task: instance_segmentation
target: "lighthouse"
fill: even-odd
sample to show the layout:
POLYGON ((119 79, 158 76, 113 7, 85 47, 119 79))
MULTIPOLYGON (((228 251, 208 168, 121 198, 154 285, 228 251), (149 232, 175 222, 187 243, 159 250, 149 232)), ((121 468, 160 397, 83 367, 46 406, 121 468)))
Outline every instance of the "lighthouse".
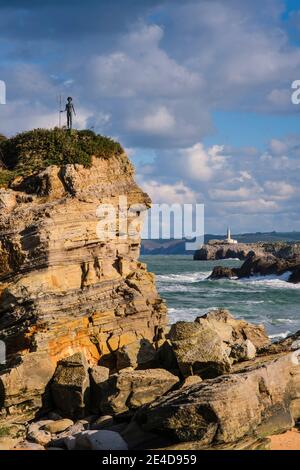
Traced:
POLYGON ((223 241, 227 244, 237 244, 238 242, 238 241, 231 238, 231 231, 230 226, 228 226, 227 231, 227 236, 225 240, 223 241))

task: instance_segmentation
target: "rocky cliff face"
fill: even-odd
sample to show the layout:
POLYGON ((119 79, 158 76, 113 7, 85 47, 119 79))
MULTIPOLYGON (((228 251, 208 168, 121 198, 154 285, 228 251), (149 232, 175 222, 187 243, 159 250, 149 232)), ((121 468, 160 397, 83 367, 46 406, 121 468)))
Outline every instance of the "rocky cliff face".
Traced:
POLYGON ((157 293, 153 276, 139 260, 140 240, 128 238, 112 237, 103 241, 98 238, 96 228, 99 221, 96 212, 100 203, 108 203, 117 208, 120 196, 127 196, 128 205, 139 204, 151 205, 149 198, 134 182, 134 172, 126 154, 108 158, 94 158, 90 169, 79 165, 52 166, 35 176, 15 179, 10 189, 0 189, 0 339, 5 342, 7 351, 7 362, 0 375, 0 420, 23 422, 32 418, 47 397, 46 388, 54 372, 58 361, 79 351, 84 354, 91 365, 114 357, 114 351, 143 337, 153 343, 158 337, 166 322, 166 308, 157 293))
POLYGON ((290 244, 277 242, 263 243, 249 243, 227 244, 219 242, 211 242, 203 245, 200 249, 195 252, 194 257, 195 260, 217 260, 235 258, 242 260, 246 260, 250 255, 263 256, 267 254, 271 254, 280 258, 285 259, 300 255, 300 244, 290 244))

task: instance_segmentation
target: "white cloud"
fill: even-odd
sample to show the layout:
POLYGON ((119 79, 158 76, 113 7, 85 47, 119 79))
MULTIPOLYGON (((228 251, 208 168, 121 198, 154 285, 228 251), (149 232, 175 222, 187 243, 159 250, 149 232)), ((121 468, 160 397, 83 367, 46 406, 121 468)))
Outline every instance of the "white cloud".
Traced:
POLYGON ((290 184, 286 182, 282 181, 278 180, 280 181, 266 181, 264 185, 265 190, 271 194, 273 200, 274 199, 284 199, 282 200, 288 199, 293 196, 296 192, 298 192, 296 188, 290 184))
POLYGON ((158 181, 154 180, 147 181, 140 181, 144 190, 149 194, 153 202, 159 204, 163 203, 170 204, 176 203, 181 204, 185 204, 199 202, 197 193, 183 183, 184 182, 179 181, 174 184, 163 184, 158 181))
POLYGON ((162 106, 156 110, 138 119, 130 119, 127 125, 128 130, 132 131, 143 132, 147 134, 165 135, 166 134, 168 135, 174 129, 175 125, 175 120, 174 116, 170 113, 166 107, 162 106))
POLYGON ((190 179, 198 181, 208 181, 212 179, 216 172, 223 171, 226 166, 226 157, 221 154, 223 147, 215 145, 206 150, 202 143, 198 143, 189 148, 180 150, 178 154, 178 160, 179 166, 183 174, 190 179))
POLYGON ((157 200, 158 195, 170 202, 196 202, 205 204, 206 226, 208 231, 216 231, 220 233, 228 223, 232 224, 238 231, 240 226, 245 231, 262 230, 291 230, 300 228, 300 221, 294 214, 298 213, 299 185, 299 172, 295 171, 295 167, 300 165, 298 154, 300 145, 294 137, 285 141, 272 140, 269 145, 269 153, 260 154, 257 150, 249 153, 249 149, 230 149, 224 146, 205 147, 201 142, 188 149, 180 149, 176 151, 163 151, 153 163, 139 169, 143 186, 157 200), (287 156, 278 156, 279 149, 283 149, 287 152, 287 156), (177 192, 178 187, 184 188, 179 198, 177 192), (270 152, 273 147, 274 153, 270 152))

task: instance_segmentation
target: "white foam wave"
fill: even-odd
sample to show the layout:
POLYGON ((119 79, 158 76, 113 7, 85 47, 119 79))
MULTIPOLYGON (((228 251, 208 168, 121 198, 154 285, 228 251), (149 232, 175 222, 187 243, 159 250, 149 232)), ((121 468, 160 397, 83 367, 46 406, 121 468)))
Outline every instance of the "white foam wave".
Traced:
POLYGON ((272 319, 271 323, 274 324, 278 323, 287 324, 297 324, 299 321, 299 319, 280 318, 274 318, 276 319, 272 319))
POLYGON ((272 339, 284 339, 290 334, 292 333, 289 331, 285 331, 285 332, 274 334, 269 335, 269 338, 272 339))
POLYGON ((256 275, 250 278, 239 279, 238 282, 244 284, 260 286, 264 286, 279 289, 300 289, 300 284, 295 284, 287 282, 291 273, 292 272, 286 272, 280 276, 272 275, 268 275, 264 276, 256 275))
POLYGON ((187 308, 169 308, 168 311, 170 321, 171 325, 172 323, 176 323, 178 321, 192 321, 197 317, 205 314, 214 309, 210 308, 205 308, 189 307, 187 308))
POLYGON ((169 292, 185 292, 198 291, 197 287, 194 287, 190 285, 184 284, 179 284, 173 283, 169 285, 161 283, 157 283, 158 289, 160 293, 169 292))
POLYGON ((205 279, 209 274, 209 272, 186 272, 179 274, 157 275, 156 278, 158 282, 164 282, 162 283, 171 282, 197 282, 205 279))

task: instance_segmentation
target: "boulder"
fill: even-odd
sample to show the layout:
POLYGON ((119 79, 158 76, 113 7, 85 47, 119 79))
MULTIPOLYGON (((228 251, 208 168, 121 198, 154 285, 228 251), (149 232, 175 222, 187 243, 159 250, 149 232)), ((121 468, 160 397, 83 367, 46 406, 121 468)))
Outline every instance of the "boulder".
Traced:
POLYGON ((17 447, 20 441, 20 439, 16 439, 8 437, 0 437, 0 451, 7 450, 12 450, 17 447))
POLYGON ((73 437, 77 435, 79 433, 89 429, 89 423, 85 420, 80 420, 68 428, 64 431, 58 434, 54 437, 52 439, 48 446, 55 447, 65 447, 65 443, 66 438, 73 437))
MULTIPOLYGON (((6 369, 0 373, 0 410, 3 406, 3 411, 6 415, 3 421, 4 427, 9 420, 21 423, 33 420, 39 410, 45 402, 47 398, 47 386, 51 379, 55 370, 55 367, 48 354, 40 352, 34 352, 29 355, 26 355, 20 359, 14 367, 6 369), (24 396, 27 397, 25 401, 24 396)), ((2 417, 0 412, 0 429, 2 425, 2 417)))
POLYGON ((76 354, 58 362, 58 364, 51 385, 51 392, 55 405, 63 415, 72 418, 78 419, 84 416, 89 397, 89 381, 88 366, 84 356, 81 352, 76 354))
POLYGON ((276 433, 282 432, 293 427, 294 421, 291 412, 291 405, 296 398, 295 385, 292 372, 295 368, 299 371, 299 357, 292 352, 272 360, 267 360, 258 366, 253 365, 243 372, 220 377, 169 393, 137 412, 135 419, 144 431, 171 436, 180 441, 197 441, 198 445, 205 447, 236 442, 247 436, 263 437, 276 433))
POLYGON ((102 415, 95 421, 90 425, 90 429, 95 430, 99 430, 104 429, 113 425, 114 425, 114 420, 113 416, 109 415, 102 415))
POLYGON ((145 432, 134 420, 129 423, 121 433, 122 436, 125 440, 128 445, 129 449, 142 448, 140 447, 146 444, 147 445, 157 438, 156 434, 147 432, 145 432))
POLYGON ((51 440, 52 438, 51 434, 49 431, 45 430, 45 426, 49 425, 51 422, 47 420, 43 420, 43 421, 34 422, 30 424, 28 429, 27 436, 27 440, 43 446, 47 445, 51 440))
POLYGON ((114 415, 124 413, 130 410, 134 410, 145 404, 150 403, 158 397, 163 395, 171 389, 179 382, 179 379, 168 371, 161 369, 135 370, 123 370, 118 374, 111 375, 108 381, 104 382, 101 386, 101 398, 100 405, 102 412, 114 415))
POLYGON ((109 377, 109 372, 110 374, 109 368, 102 366, 97 365, 97 366, 92 367, 89 372, 90 372, 90 374, 91 382, 97 386, 98 384, 103 382, 107 380, 109 377))
POLYGON ((169 371, 173 373, 178 373, 179 369, 176 356, 172 347, 170 340, 169 341, 168 339, 163 341, 161 345, 158 349, 156 354, 157 360, 158 363, 160 367, 169 371))
POLYGON ((127 444, 120 434, 112 431, 102 430, 87 430, 89 431, 84 431, 78 434, 71 440, 72 444, 70 447, 74 448, 76 450, 96 450, 100 451, 107 450, 124 451, 129 449, 127 444))
POLYGON ((15 206, 16 204, 16 193, 10 189, 6 189, 0 188, 0 210, 3 211, 11 212, 15 206))
POLYGON ((117 362, 117 369, 120 370, 129 367, 144 369, 154 367, 156 363, 156 351, 153 345, 149 340, 145 339, 141 339, 132 343, 125 345, 116 352, 117 362))
POLYGON ((72 420, 68 419, 60 419, 62 420, 57 420, 47 424, 44 426, 44 430, 48 431, 52 434, 56 434, 62 432, 71 427, 74 423, 72 420))
POLYGON ((235 319, 227 309, 219 309, 218 310, 214 310, 196 319, 195 321, 204 324, 210 325, 218 334, 224 343, 230 348, 236 344, 241 344, 247 340, 251 341, 256 348, 259 349, 270 345, 270 340, 266 333, 263 325, 258 325, 252 324, 244 320, 235 319))
POLYGON ((295 268, 289 277, 288 281, 292 283, 296 284, 300 282, 300 267, 296 268, 295 268))
POLYGON ((19 450, 38 451, 44 451, 45 449, 45 447, 43 445, 32 442, 25 440, 16 446, 13 450, 19 450))
POLYGON ((188 376, 184 381, 181 386, 181 388, 189 387, 193 385, 201 383, 202 381, 201 377, 200 377, 196 375, 191 375, 193 376, 188 376))
POLYGON ((229 279, 235 276, 236 274, 234 268, 231 268, 223 266, 218 266, 214 267, 212 272, 209 277, 209 279, 215 280, 224 278, 228 278, 229 279))
POLYGON ((110 371, 107 367, 97 365, 93 367, 89 370, 90 376, 90 403, 91 411, 99 415, 100 410, 99 405, 99 399, 101 395, 101 389, 100 385, 107 380, 108 380, 110 371))
POLYGON ((224 345, 221 338, 211 326, 206 322, 188 322, 180 321, 173 325, 169 333, 169 337, 177 360, 180 371, 184 377, 191 375, 198 375, 202 378, 211 378, 229 372, 231 368, 231 364, 224 345))
POLYGON ((231 355, 230 355, 234 360, 238 362, 241 361, 247 361, 252 359, 255 358, 256 354, 256 349, 252 342, 249 340, 247 340, 241 343, 234 344, 231 350, 231 355))
POLYGON ((249 278, 255 275, 262 275, 260 276, 273 275, 280 276, 286 273, 289 274, 288 282, 296 283, 300 282, 300 259, 299 244, 297 248, 293 249, 279 251, 272 253, 266 252, 254 254, 254 252, 249 254, 242 266, 238 268, 230 268, 222 266, 215 266, 209 278, 210 279, 216 279, 236 277, 239 278, 249 278))
POLYGON ((12 424, 8 422, 7 421, 5 425, 0 425, 0 450, 9 450, 13 448, 21 442, 23 441, 26 435, 26 430, 25 426, 16 424, 12 424))

